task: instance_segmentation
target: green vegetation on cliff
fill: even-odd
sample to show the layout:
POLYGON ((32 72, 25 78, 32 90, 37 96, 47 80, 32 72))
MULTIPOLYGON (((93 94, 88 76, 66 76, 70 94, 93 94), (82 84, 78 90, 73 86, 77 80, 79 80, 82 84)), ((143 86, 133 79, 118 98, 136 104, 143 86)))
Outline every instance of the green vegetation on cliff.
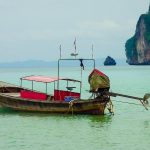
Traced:
POLYGON ((149 44, 150 42, 150 13, 142 15, 143 17, 146 28, 145 34, 144 35, 145 39, 149 44))
POLYGON ((148 53, 149 48, 150 50, 150 9, 149 7, 149 12, 146 14, 142 14, 140 17, 136 26, 136 31, 133 37, 132 37, 126 41, 125 45, 125 49, 127 58, 127 62, 130 64, 147 64, 150 60, 146 58, 149 58, 148 53))
MULTIPOLYGON (((136 55, 137 54, 136 49, 136 43, 137 39, 135 34, 132 38, 128 39, 125 45, 126 51, 126 53, 127 57, 131 57, 136 55)), ((146 26, 144 35, 145 41, 147 41, 149 44, 150 42, 150 13, 146 14, 141 15, 141 16, 138 22, 137 27, 141 19, 143 19, 144 20, 145 28, 146 26)))
POLYGON ((126 51, 126 53, 127 57, 131 57, 135 55, 136 53, 136 45, 135 34, 133 37, 128 40, 127 41, 125 45, 126 51))

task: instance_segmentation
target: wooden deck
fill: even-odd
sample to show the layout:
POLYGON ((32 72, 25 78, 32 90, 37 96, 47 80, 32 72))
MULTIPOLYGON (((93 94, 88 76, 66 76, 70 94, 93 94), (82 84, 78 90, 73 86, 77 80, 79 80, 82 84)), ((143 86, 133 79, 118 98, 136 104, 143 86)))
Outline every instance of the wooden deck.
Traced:
POLYGON ((17 87, 17 86, 6 82, 0 81, 0 87, 17 87))
POLYGON ((16 97, 20 97, 20 93, 3 93, 3 95, 6 95, 16 97))

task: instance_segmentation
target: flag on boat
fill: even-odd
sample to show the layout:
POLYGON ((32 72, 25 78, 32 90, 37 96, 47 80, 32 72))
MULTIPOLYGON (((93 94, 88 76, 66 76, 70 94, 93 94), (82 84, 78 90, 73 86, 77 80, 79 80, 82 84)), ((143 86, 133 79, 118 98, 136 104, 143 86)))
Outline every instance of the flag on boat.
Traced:
POLYGON ((74 41, 75 52, 76 54, 76 37, 74 41))
POLYGON ((110 85, 110 81, 108 76, 107 76, 103 73, 97 69, 94 69, 89 76, 88 79, 90 86, 90 91, 96 92, 97 91, 100 89, 103 89, 108 88, 109 90, 110 85))

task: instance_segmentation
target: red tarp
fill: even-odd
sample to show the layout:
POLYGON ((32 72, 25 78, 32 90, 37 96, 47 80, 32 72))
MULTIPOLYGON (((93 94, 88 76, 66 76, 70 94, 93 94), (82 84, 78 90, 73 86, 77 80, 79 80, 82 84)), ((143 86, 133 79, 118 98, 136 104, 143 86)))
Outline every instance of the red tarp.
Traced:
POLYGON ((22 98, 33 99, 34 100, 45 101, 47 99, 47 95, 43 93, 36 92, 27 90, 21 90, 20 95, 22 98))

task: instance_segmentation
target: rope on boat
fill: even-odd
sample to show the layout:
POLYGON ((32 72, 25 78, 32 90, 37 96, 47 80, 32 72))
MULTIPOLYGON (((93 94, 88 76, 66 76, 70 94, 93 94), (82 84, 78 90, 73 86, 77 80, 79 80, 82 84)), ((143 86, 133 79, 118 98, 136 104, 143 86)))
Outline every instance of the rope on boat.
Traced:
POLYGON ((73 109, 74 101, 76 100, 71 100, 69 103, 69 108, 67 112, 65 113, 68 114, 71 110, 72 114, 73 116, 74 111, 73 113, 74 110, 73 109))
POLYGON ((71 108, 72 114, 73 116, 73 108, 74 100, 71 100, 69 103, 69 111, 71 108))
POLYGON ((110 112, 113 116, 114 114, 114 112, 113 107, 114 109, 112 101, 110 99, 109 101, 106 105, 107 110, 108 108, 109 114, 110 112))
POLYGON ((81 71, 81 88, 82 86, 82 75, 83 77, 82 72, 84 69, 83 59, 79 59, 80 63, 81 71))
POLYGON ((83 59, 79 59, 80 63, 80 64, 81 69, 85 70, 84 69, 83 59))

